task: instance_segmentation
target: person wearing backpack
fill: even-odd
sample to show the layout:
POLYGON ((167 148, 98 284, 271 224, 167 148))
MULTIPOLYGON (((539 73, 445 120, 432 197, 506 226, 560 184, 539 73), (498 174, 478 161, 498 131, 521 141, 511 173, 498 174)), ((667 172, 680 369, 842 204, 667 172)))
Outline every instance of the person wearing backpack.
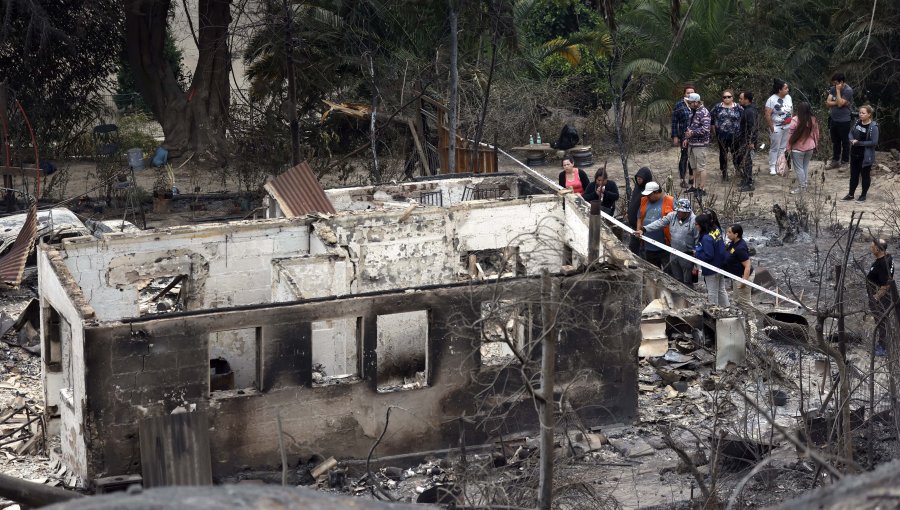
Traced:
MULTIPOLYGON (((720 228, 714 224, 711 218, 708 214, 697 215, 695 224, 700 239, 694 250, 695 258, 720 269, 724 266, 726 255, 725 245, 722 232, 720 228)), ((731 305, 725 287, 722 275, 705 267, 701 267, 701 272, 706 288, 708 300, 710 304, 726 307, 731 305)))
POLYGON ((874 120, 874 108, 869 105, 864 105, 859 108, 859 119, 850 132, 849 137, 851 146, 850 155, 850 187, 849 192, 842 200, 846 201, 853 200, 857 186, 861 177, 862 185, 862 192, 857 201, 862 202, 866 200, 868 190, 871 183, 871 171, 875 157, 875 148, 878 144, 879 132, 878 124, 874 120))

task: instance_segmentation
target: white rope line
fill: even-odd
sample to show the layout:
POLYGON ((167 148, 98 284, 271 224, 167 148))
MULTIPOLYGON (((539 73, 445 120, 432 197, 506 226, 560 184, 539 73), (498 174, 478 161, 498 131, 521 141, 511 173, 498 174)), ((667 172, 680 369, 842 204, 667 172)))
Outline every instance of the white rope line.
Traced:
MULTIPOLYGON (((685 253, 674 249, 667 245, 658 242, 648 237, 642 237, 642 240, 655 246, 669 253, 731 279, 746 285, 801 308, 809 310, 809 308, 799 302, 752 282, 730 273, 698 259, 685 253)), ((559 190, 563 189, 559 184, 544 176, 535 171, 525 164, 498 147, 495 149, 519 165, 530 175, 542 181, 559 190)), ((605 220, 617 226, 631 235, 634 235, 634 230, 605 212, 601 211, 600 214, 605 220)), ((483 143, 481 144, 493 148, 493 146, 483 143)))
MULTIPOLYGON (((643 241, 651 244, 669 253, 700 266, 711 270, 716 273, 746 285, 784 301, 804 309, 809 309, 805 305, 778 293, 716 267, 678 250, 676 250, 667 245, 658 242, 648 237, 642 237, 643 241)), ((522 167, 528 174, 541 180, 557 189, 563 189, 559 184, 543 176, 503 150, 498 147, 496 149, 522 167)), ((634 235, 634 230, 605 212, 601 211, 601 216, 607 221, 617 226, 631 235, 634 235)))
MULTIPOLYGON (((744 284, 804 309, 808 308, 801 303, 747 280, 716 267, 678 250, 673 249, 669 246, 654 240, 646 236, 642 236, 642 240, 646 243, 649 243, 669 253, 700 266, 711 270, 721 275, 744 284)), ((632 235, 635 232, 628 226, 601 210, 601 216, 606 220, 610 222, 632 235)))

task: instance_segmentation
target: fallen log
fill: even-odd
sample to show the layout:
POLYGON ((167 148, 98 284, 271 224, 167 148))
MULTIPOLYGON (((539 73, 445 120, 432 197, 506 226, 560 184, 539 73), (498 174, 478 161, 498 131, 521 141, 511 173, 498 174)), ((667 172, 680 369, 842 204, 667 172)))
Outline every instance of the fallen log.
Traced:
POLYGON ((27 506, 36 508, 66 501, 84 496, 76 492, 24 480, 6 475, 0 474, 0 497, 8 499, 27 506))

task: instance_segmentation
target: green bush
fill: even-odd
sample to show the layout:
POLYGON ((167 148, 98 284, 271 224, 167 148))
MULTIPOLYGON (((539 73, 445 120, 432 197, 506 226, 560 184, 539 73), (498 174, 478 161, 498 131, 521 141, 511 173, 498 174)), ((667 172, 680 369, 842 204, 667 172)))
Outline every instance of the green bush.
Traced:
MULTIPOLYGON (((110 137, 111 143, 117 143, 119 147, 119 155, 124 158, 130 148, 141 148, 145 157, 151 157, 161 142, 156 140, 153 135, 154 128, 159 128, 155 121, 146 113, 141 111, 121 116, 117 122, 118 132, 110 137)), ((98 141, 94 139, 93 130, 89 129, 77 137, 66 149, 66 153, 70 158, 92 160, 96 159, 98 141)))

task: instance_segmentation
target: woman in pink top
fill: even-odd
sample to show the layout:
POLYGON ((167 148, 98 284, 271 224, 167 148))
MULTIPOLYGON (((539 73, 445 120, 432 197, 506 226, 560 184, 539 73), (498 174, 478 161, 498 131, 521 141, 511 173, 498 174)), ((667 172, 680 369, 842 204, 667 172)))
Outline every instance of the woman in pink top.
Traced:
POLYGON ((569 156, 565 156, 562 161, 562 166, 563 170, 559 175, 559 185, 563 188, 567 188, 571 189, 578 194, 582 194, 590 182, 585 172, 575 167, 573 158, 569 156))
POLYGON ((789 132, 788 142, 786 146, 787 156, 791 158, 794 170, 799 184, 798 188, 791 190, 791 194, 801 193, 806 191, 808 179, 808 168, 819 139, 819 127, 816 119, 813 115, 810 104, 806 102, 800 102, 794 110, 789 132))

